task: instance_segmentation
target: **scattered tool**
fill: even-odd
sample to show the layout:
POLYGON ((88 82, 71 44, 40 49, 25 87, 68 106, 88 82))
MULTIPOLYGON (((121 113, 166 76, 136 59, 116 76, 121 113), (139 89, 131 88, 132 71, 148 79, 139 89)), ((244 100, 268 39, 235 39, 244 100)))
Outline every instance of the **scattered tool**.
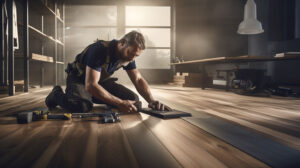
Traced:
MULTIPOLYGON (((103 114, 103 112, 99 113, 74 113, 54 114, 50 114, 48 108, 37 108, 30 110, 24 112, 18 113, 17 120, 18 123, 29 123, 33 121, 44 120, 56 119, 65 120, 69 120, 73 118, 80 118, 97 117, 101 117, 103 123, 112 123, 119 122, 120 120, 119 113, 111 111, 113 107, 108 105, 103 114)), ((183 117, 187 117, 192 116, 190 115, 192 114, 176 110, 168 111, 166 111, 154 110, 150 108, 142 108, 142 102, 138 102, 134 105, 136 106, 138 111, 141 112, 157 117, 164 119, 176 118, 183 117)))
POLYGON ((17 118, 17 122, 21 124, 22 123, 29 123, 33 121, 44 120, 54 119, 69 120, 72 118, 79 118, 98 117, 102 117, 102 122, 105 123, 110 123, 119 122, 120 120, 119 114, 117 112, 113 112, 112 109, 112 107, 108 106, 104 113, 74 113, 54 114, 50 114, 50 111, 49 113, 48 108, 38 108, 19 113, 18 114, 17 118))

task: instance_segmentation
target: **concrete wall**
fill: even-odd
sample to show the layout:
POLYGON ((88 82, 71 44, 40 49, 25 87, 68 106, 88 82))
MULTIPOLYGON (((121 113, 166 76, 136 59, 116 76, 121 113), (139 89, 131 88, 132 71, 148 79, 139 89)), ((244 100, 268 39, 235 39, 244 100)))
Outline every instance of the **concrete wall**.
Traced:
MULTIPOLYGON (((262 34, 249 36, 248 51, 249 55, 261 56, 262 57, 273 56, 277 53, 296 51, 300 51, 300 37, 297 38, 297 33, 300 32, 298 23, 300 19, 299 10, 300 1, 298 0, 294 1, 296 6, 296 7, 292 4, 287 4, 286 5, 287 1, 281 0, 262 0, 256 1, 258 12, 258 19, 262 22, 265 32, 262 34), (297 14, 290 13, 291 11, 297 14), (295 24, 293 23, 295 18, 295 24)), ((290 60, 292 61, 270 62, 260 65, 253 63, 252 62, 251 67, 256 68, 266 68, 267 74, 271 76, 275 83, 290 84, 300 84, 300 68, 297 66, 300 65, 300 60, 290 60)), ((289 1, 290 3, 293 1, 289 1)))
POLYGON ((226 56, 238 56, 247 54, 247 36, 241 36, 236 33, 239 24, 243 18, 243 10, 244 0, 228 0, 224 1, 220 0, 184 0, 186 1, 176 0, 176 21, 177 57, 182 57, 185 61, 206 58, 226 56))

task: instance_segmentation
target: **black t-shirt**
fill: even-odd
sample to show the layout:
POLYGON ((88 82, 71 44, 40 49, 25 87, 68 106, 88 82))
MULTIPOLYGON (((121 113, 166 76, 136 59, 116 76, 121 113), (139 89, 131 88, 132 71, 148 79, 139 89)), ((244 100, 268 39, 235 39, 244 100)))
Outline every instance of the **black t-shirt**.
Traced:
MULTIPOLYGON (((106 47, 100 42, 102 41, 98 41, 90 45, 85 53, 84 60, 84 64, 95 70, 99 72, 101 72, 102 69, 101 66, 106 63, 107 52, 106 47)), ((109 63, 106 70, 108 73, 112 73, 117 70, 117 67, 121 60, 118 59, 115 53, 118 41, 116 40, 112 40, 109 44, 109 57, 110 55, 109 63)), ((135 61, 131 61, 126 65, 124 65, 123 69, 125 70, 129 70, 136 69, 136 66, 135 61)))

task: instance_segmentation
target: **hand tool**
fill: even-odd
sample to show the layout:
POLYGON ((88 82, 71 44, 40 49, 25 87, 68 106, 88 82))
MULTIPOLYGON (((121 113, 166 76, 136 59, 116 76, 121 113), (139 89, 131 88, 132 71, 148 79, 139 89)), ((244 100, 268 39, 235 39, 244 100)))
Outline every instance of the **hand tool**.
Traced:
POLYGON ((74 113, 54 114, 50 114, 50 111, 49 113, 48 108, 37 108, 29 110, 24 112, 18 113, 17 118, 17 122, 21 124, 22 123, 29 123, 33 121, 44 120, 54 119, 69 120, 72 118, 78 118, 97 117, 102 117, 102 122, 105 123, 110 123, 119 122, 120 120, 119 113, 115 112, 112 111, 112 107, 110 106, 108 106, 105 110, 105 112, 103 113, 97 112, 99 113, 74 113))

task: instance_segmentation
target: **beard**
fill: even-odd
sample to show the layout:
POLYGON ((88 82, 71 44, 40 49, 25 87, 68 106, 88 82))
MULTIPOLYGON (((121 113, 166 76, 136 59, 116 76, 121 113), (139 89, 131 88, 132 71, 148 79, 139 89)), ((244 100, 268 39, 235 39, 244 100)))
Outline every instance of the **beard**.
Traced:
POLYGON ((124 48, 121 48, 120 53, 120 58, 121 62, 127 62, 131 61, 131 59, 125 56, 125 51, 126 47, 122 47, 124 48))

